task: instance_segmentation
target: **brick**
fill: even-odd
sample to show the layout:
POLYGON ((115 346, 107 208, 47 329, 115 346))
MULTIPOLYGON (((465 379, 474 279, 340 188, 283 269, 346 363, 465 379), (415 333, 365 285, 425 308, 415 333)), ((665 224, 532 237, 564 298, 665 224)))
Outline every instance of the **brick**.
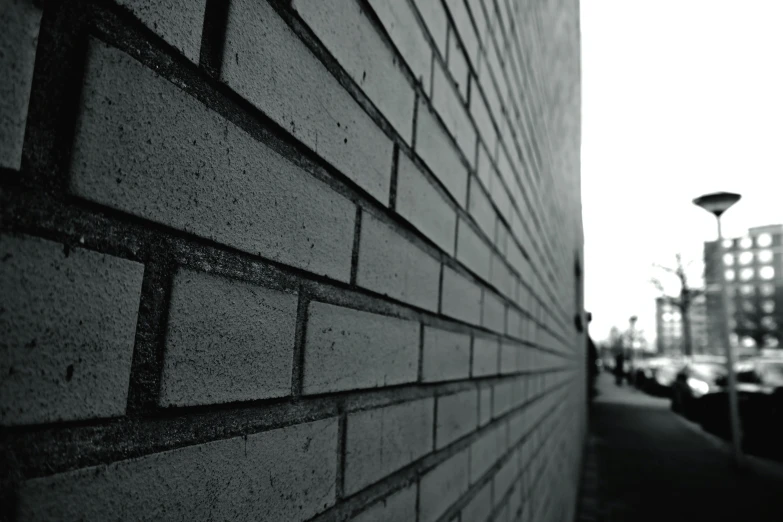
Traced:
POLYGON ((477 38, 482 45, 485 40, 488 29, 488 21, 487 21, 483 6, 481 4, 481 0, 466 0, 471 14, 474 21, 477 32, 477 38))
POLYGON ((179 520, 305 520, 335 504, 337 421, 333 418, 314 422, 162 452, 135 459, 30 480, 22 484, 18 494, 18 514, 20 520, 142 520, 174 519, 179 520))
POLYGON ((519 459, 517 454, 513 453, 510 458, 505 461, 493 478, 494 503, 497 505, 512 486, 519 472, 519 459))
POLYGON ((507 255, 509 239, 509 232, 507 227, 498 218, 495 231, 495 246, 504 257, 508 256, 507 255))
POLYGON ((521 512, 522 506, 522 497, 523 499, 521 481, 517 480, 517 481, 512 487, 512 492, 509 497, 508 506, 510 520, 517 520, 521 512))
POLYGON ((160 404, 164 406, 189 406, 255 400, 290 395, 297 308, 297 295, 256 286, 252 284, 189 270, 180 270, 174 278, 166 337, 166 344, 161 385, 160 404))
POLYGON ((3 298, 0 326, 2 337, 0 344, 0 424, 5 426, 121 416, 125 411, 144 266, 139 263, 79 248, 69 249, 58 243, 29 236, 4 235, 0 237, 0 294, 3 298))
POLYGON ((468 58, 473 64, 477 64, 479 49, 479 42, 466 6, 463 0, 446 0, 446 4, 448 8, 455 26, 456 31, 459 35, 468 58))
POLYGON ((478 276, 485 280, 489 280, 491 251, 489 246, 484 240, 467 222, 463 220, 459 224, 457 228, 457 252, 456 256, 459 261, 478 276))
POLYGON ((443 314, 451 317, 474 325, 480 324, 481 318, 481 295, 482 291, 479 286, 445 265, 443 271, 443 276, 441 310, 443 314))
POLYGON ((499 417, 506 413, 512 408, 513 399, 514 381, 505 381, 495 385, 493 392, 493 417, 499 417))
MULTIPOLYGON (((460 149, 471 164, 475 156, 476 138, 475 130, 460 97, 460 93, 447 76, 440 64, 436 62, 434 66, 432 103, 438 113, 460 149)), ((463 79, 463 87, 465 82, 463 79)))
POLYGON ((520 312, 516 308, 509 306, 507 310, 507 314, 506 335, 521 339, 522 326, 523 318, 520 312))
POLYGON ((527 413, 524 409, 513 414, 509 420, 509 444, 512 445, 516 444, 526 433, 527 425, 526 417, 527 413))
POLYGON ((486 290, 483 295, 482 310, 482 326, 499 333, 505 332, 505 305, 501 299, 495 294, 486 290))
POLYGON ((512 214, 512 204, 507 189, 501 181, 500 175, 496 171, 491 177, 490 187, 489 188, 491 197, 498 209, 501 215, 509 222, 512 214))
POLYGON ((489 282, 502 294, 507 297, 512 297, 516 289, 513 276, 504 259, 501 255, 492 252, 491 257, 489 282))
POLYGON ((508 342, 501 341, 500 350, 500 374, 508 374, 516 372, 518 369, 518 362, 519 348, 515 345, 508 342))
POLYGON ((498 431, 505 428, 502 425, 487 431, 472 443, 469 449, 470 457, 470 482, 474 483, 482 477, 497 461, 502 452, 502 448, 498 446, 497 441, 499 436, 498 431))
POLYGON ((471 93, 469 110, 476 125, 479 136, 487 148, 490 152, 494 151, 497 143, 497 133, 489 114, 489 110, 483 97, 479 91, 475 90, 476 91, 471 93))
POLYGON ((293 7, 325 46, 408 144, 411 140, 415 95, 394 54, 381 37, 355 0, 294 0, 293 7))
POLYGON ((470 185, 470 193, 469 197, 468 210, 470 214, 487 237, 493 237, 497 216, 488 196, 478 182, 476 178, 472 178, 470 185))
POLYGON ((486 522, 493 508, 492 497, 492 482, 487 482, 473 497, 461 511, 461 519, 466 521, 477 522, 486 522))
POLYGON ((390 140, 267 3, 253 0, 235 0, 230 3, 221 73, 221 80, 332 165, 376 199, 386 202, 389 192, 393 146, 390 140))
POLYGON ((36 51, 42 11, 34 5, 33 0, 11 0, 3 3, 3 8, 0 12, 0 68, 4 76, 0 86, 0 167, 8 168, 16 170, 20 168, 36 51))
MULTIPOLYGON (((461 100, 467 100, 468 92, 468 88, 469 66, 465 54, 464 49, 455 37, 452 31, 449 41, 449 45, 448 68, 453 79, 456 90, 461 100)), ((473 148, 473 144, 469 144, 471 145, 467 150, 472 152, 473 148)), ((475 131, 472 132, 473 140, 475 144, 475 131)), ((465 111, 463 106, 462 113, 464 115, 465 111)), ((440 70, 439 65, 435 68, 440 70)))
POLYGON ((445 11, 440 2, 436 2, 428 0, 414 0, 414 3, 430 35, 434 41, 437 49, 444 58, 446 55, 447 27, 447 20, 445 11))
POLYGON ((309 315, 306 333, 303 385, 303 392, 307 394, 396 385, 416 381, 418 371, 419 339, 419 323, 313 301, 309 306, 309 315))
POLYGON ((424 92, 429 93, 430 87, 432 52, 409 2, 390 2, 386 0, 367 0, 386 30, 389 36, 408 65, 417 80, 421 82, 424 92))
POLYGON ((417 123, 415 151, 461 207, 465 206, 467 191, 467 181, 468 173, 467 169, 460 159, 457 149, 446 132, 428 109, 425 103, 420 101, 417 117, 417 123))
POLYGON ((431 382, 467 378, 470 374, 470 335, 462 334, 425 326, 424 331, 422 362, 422 381, 431 382))
POLYGON ((94 40, 90 43, 81 117, 78 121, 71 170, 71 190, 81 197, 254 254, 344 281, 349 281, 355 211, 353 204, 304 171, 254 139, 125 54, 94 40))
POLYGON ((488 190, 490 185, 490 179, 492 171, 494 168, 484 143, 479 143, 477 149, 476 172, 478 177, 486 190, 488 190))
POLYGON ((508 506, 503 506, 496 515, 494 519, 493 518, 493 522, 509 522, 508 506))
POLYGON ((431 451, 433 445, 434 399, 428 398, 372 410, 348 414, 346 426, 345 474, 345 494, 352 494, 424 456, 431 451))
POLYGON ((468 490, 468 471, 469 459, 468 450, 456 454, 440 464, 422 476, 419 484, 419 522, 432 522, 436 520, 468 490))
POLYGON ((206 0, 114 0, 119 4, 127 8, 146 26, 161 37, 169 44, 181 51, 189 60, 198 65, 199 61, 206 0))
POLYGON ((499 343, 497 339, 475 337, 473 341, 472 376, 475 377, 494 375, 498 375, 499 353, 499 343))
POLYGON ((482 426, 489 422, 492 417, 492 387, 482 387, 479 392, 479 425, 482 426))
POLYGON ((390 227, 365 211, 362 217, 357 274, 357 285, 431 311, 437 311, 439 286, 440 262, 431 257, 420 248, 401 236, 390 227))
POLYGON ((398 491, 390 495, 381 501, 374 504, 369 508, 361 513, 357 516, 351 519, 352 522, 394 522, 416 520, 416 507, 417 489, 415 484, 398 491))
POLYGON ((478 393, 475 389, 438 397, 436 411, 436 449, 440 449, 475 430, 478 424, 478 393))

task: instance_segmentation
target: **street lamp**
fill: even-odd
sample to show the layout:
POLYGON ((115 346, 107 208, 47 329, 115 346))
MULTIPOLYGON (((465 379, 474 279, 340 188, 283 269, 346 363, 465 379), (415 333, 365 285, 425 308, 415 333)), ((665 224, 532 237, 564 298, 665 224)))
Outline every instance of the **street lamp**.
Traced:
MULTIPOLYGON (((729 406, 733 450, 736 465, 741 468, 743 457, 741 443, 741 432, 739 418, 739 413, 733 355, 730 342, 729 321, 729 300, 724 271, 720 262, 722 255, 717 263, 722 300, 721 312, 723 316, 721 322, 721 337, 723 341, 726 357, 728 384, 729 406)), ((718 232, 718 247, 719 251, 723 250, 723 241, 721 221, 721 216, 742 197, 738 194, 725 192, 719 192, 701 196, 693 200, 694 204, 708 211, 716 217, 718 232)))

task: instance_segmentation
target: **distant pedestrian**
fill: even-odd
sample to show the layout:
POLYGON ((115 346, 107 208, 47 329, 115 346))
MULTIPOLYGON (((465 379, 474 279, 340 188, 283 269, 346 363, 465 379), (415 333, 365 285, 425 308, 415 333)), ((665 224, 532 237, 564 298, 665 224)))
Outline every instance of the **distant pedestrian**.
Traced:
POLYGON ((589 333, 589 325, 592 319, 592 314, 588 311, 587 316, 588 330, 587 334, 588 362, 588 375, 589 397, 592 399, 597 395, 596 382, 598 374, 598 351, 589 333))
POLYGON ((615 353, 615 380, 617 386, 622 386, 624 378, 625 368, 625 356, 624 351, 621 346, 615 353))

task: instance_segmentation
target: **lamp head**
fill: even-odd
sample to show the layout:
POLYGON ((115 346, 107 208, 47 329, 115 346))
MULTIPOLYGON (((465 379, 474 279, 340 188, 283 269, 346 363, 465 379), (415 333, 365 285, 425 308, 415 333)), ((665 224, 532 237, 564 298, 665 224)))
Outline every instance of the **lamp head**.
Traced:
POLYGON ((701 196, 693 200, 693 203, 698 206, 719 217, 732 206, 742 198, 740 194, 725 192, 718 192, 701 196))

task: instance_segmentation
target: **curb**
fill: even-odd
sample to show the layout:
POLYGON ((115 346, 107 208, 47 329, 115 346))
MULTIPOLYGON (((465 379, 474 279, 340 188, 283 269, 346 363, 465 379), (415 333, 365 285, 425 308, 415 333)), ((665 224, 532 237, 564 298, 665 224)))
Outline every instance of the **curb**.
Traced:
MULTIPOLYGON (((777 462, 743 453, 744 467, 758 476, 783 481, 783 464, 777 462)), ((693 432, 698 434, 717 450, 729 456, 733 456, 733 450, 730 443, 714 435, 703 430, 700 425, 694 423, 675 413, 674 415, 678 418, 683 425, 693 432)))

